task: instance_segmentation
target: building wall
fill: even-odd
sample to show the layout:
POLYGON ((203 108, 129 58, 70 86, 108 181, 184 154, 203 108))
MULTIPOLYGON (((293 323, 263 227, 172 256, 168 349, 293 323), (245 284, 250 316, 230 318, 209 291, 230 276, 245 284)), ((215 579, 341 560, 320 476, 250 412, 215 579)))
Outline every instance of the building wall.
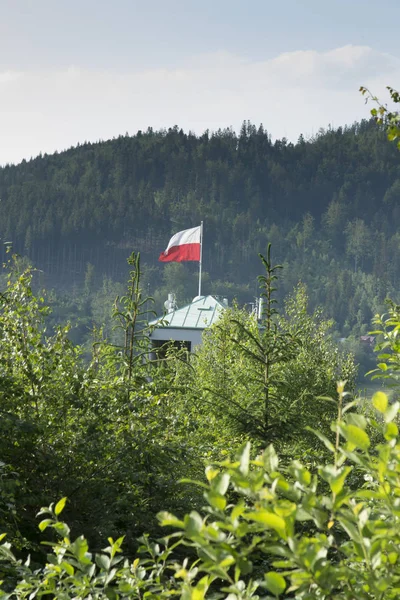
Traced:
POLYGON ((190 329, 176 328, 178 329, 164 327, 164 328, 155 329, 150 335, 150 339, 156 341, 162 341, 167 342, 172 340, 173 341, 189 342, 191 345, 191 351, 193 352, 197 346, 202 344, 202 336, 203 330, 196 329, 190 329))

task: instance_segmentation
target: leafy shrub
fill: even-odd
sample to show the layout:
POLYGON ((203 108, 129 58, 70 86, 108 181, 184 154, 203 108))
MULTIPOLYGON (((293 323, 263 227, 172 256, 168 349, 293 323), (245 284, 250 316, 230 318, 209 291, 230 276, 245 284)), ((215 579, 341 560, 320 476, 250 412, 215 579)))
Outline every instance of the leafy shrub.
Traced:
POLYGON ((24 598, 47 595, 58 598, 165 598, 176 595, 184 599, 223 598, 229 600, 255 598, 340 599, 394 599, 400 595, 400 476, 400 448, 395 420, 400 404, 390 404, 386 395, 379 391, 372 400, 376 415, 370 420, 352 411, 354 401, 345 405, 344 385, 339 383, 338 419, 332 426, 335 444, 321 433, 315 433, 332 455, 332 462, 320 465, 318 472, 312 473, 296 460, 286 469, 279 469, 279 460, 271 445, 256 459, 251 459, 250 443, 245 445, 236 460, 211 465, 206 468, 207 483, 201 483, 207 504, 202 514, 193 510, 182 519, 165 512, 158 515, 160 522, 172 532, 156 544, 142 537, 142 555, 131 562, 121 556, 122 537, 115 541, 109 538, 109 546, 96 555, 90 553, 85 538, 69 539, 69 527, 58 519, 66 500, 41 511, 46 517, 40 524, 41 531, 51 527, 59 537, 48 557, 46 566, 36 571, 14 558, 9 544, 3 543, 0 549, 1 560, 17 571, 19 580, 13 591, 1 593, 3 598, 24 598), (362 476, 363 485, 354 490, 349 484, 349 475, 353 470, 362 476), (372 449, 367 427, 381 436, 381 442, 372 449))

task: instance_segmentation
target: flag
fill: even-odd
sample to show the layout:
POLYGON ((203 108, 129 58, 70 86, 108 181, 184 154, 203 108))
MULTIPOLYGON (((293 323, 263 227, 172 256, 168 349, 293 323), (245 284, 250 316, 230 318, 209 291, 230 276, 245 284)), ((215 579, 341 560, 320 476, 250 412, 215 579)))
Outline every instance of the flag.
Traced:
POLYGON ((165 251, 160 254, 159 261, 164 262, 200 261, 201 237, 201 226, 181 231, 177 233, 171 238, 165 251))

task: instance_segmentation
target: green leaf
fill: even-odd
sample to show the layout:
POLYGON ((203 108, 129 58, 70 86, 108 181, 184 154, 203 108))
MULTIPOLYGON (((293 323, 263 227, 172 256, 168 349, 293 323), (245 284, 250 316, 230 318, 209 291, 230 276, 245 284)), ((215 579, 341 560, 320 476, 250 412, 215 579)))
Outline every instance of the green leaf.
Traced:
POLYGON ((295 460, 290 466, 290 470, 298 481, 305 486, 309 486, 311 482, 311 474, 299 461, 295 460))
POLYGON ((60 535, 64 537, 68 537, 70 532, 70 528, 69 527, 66 523, 60 522, 56 522, 53 526, 53 527, 60 535))
POLYGON ((68 575, 73 576, 74 574, 74 570, 73 566, 69 563, 65 561, 63 561, 60 566, 65 570, 68 575))
POLYGON ((195 511, 192 511, 190 514, 185 516, 184 523, 186 531, 189 536, 198 535, 202 529, 203 523, 201 516, 195 511))
POLYGON ((231 519, 234 521, 240 517, 245 511, 245 506, 243 500, 240 500, 233 508, 231 514, 231 519))
POLYGON ((285 520, 274 513, 261 509, 262 510, 247 513, 245 516, 250 520, 260 523, 264 525, 268 528, 274 529, 278 534, 284 537, 285 535, 286 525, 285 520))
POLYGON ((317 436, 324 444, 328 450, 334 453, 335 452, 335 448, 331 441, 323 434, 320 432, 311 428, 312 427, 307 426, 305 429, 311 432, 317 436))
POLYGON ((217 509, 220 510, 224 510, 226 506, 227 502, 225 497, 223 495, 219 494, 213 490, 209 491, 211 492, 206 492, 204 495, 207 500, 212 507, 217 509))
POLYGON ((225 494, 228 488, 230 480, 230 477, 228 473, 220 473, 212 480, 211 485, 211 487, 213 491, 221 495, 225 494))
MULTIPOLYGON (((343 528, 355 544, 359 544, 362 540, 362 536, 359 531, 355 523, 351 520, 339 514, 337 515, 337 519, 343 528)), ((358 548, 355 548, 356 553, 358 548)), ((361 555, 363 558, 362 554, 361 555)))
MULTIPOLYGON (((108 600, 117 600, 118 597, 116 592, 113 587, 108 586, 105 590, 105 594, 108 600)), ((127 592, 131 591, 131 587, 128 585, 126 592, 127 590, 127 592)), ((109 579, 107 576, 106 584, 110 583, 109 582, 109 579)))
POLYGON ((278 457, 272 444, 270 444, 266 449, 263 454, 263 460, 266 471, 270 473, 277 471, 279 463, 278 457))
MULTIPOLYGON (((208 587, 208 576, 206 575, 197 583, 196 587, 192 588, 191 591, 190 600, 203 600, 207 591, 208 587)), ((187 597, 183 595, 182 598, 187 597)), ((188 599, 190 597, 188 596, 187 596, 188 599)))
POLYGON ((277 597, 284 592, 286 588, 286 584, 285 580, 281 574, 274 572, 269 572, 265 574, 265 581, 267 589, 274 595, 277 597))
POLYGON ((384 419, 386 423, 388 423, 392 421, 396 416, 398 412, 400 407, 400 403, 397 401, 389 405, 384 414, 384 419))
POLYGON ((384 435, 386 440, 390 441, 391 440, 397 437, 398 433, 399 433, 397 425, 393 422, 389 422, 386 426, 386 430, 384 435))
POLYGON ((183 521, 179 520, 176 516, 168 512, 164 511, 158 513, 157 517, 160 522, 161 526, 171 526, 181 528, 185 527, 183 521))
POLYGON ((55 507, 54 511, 56 516, 57 516, 61 513, 65 506, 67 499, 67 497, 63 497, 63 498, 59 500, 55 507))
POLYGON ((247 475, 249 470, 250 450, 250 443, 248 442, 246 443, 245 443, 240 452, 239 457, 240 465, 239 469, 241 473, 245 476, 247 475))
POLYGON ((250 574, 253 570, 253 565, 251 561, 244 557, 239 557, 237 561, 237 565, 240 570, 241 574, 246 575, 250 574))
POLYGON ((73 543, 71 547, 72 550, 77 559, 81 562, 86 562, 91 563, 91 561, 86 561, 86 555, 88 552, 88 544, 86 540, 83 536, 79 536, 73 543))
POLYGON ((337 495, 342 491, 347 476, 351 471, 353 467, 343 467, 339 469, 332 465, 327 465, 321 469, 321 475, 329 484, 333 493, 337 495))
POLYGON ((386 394, 384 392, 378 391, 373 395, 372 400, 373 405, 379 412, 383 413, 387 410, 388 404, 388 398, 386 394))
POLYGON ((209 465, 209 466, 206 467, 205 472, 207 480, 210 482, 220 473, 220 470, 213 467, 209 465))
POLYGON ((361 400, 361 398, 356 398, 356 399, 348 403, 343 407, 342 414, 344 415, 347 411, 351 409, 355 406, 359 404, 361 400))
POLYGON ((99 568, 107 571, 110 569, 111 563, 110 557, 104 554, 96 554, 95 559, 96 563, 99 568))
POLYGON ((365 431, 365 430, 367 426, 367 421, 363 414, 355 413, 349 413, 346 418, 346 424, 348 425, 352 425, 356 426, 365 431))
POLYGON ((349 424, 340 426, 341 431, 346 439, 346 440, 365 451, 370 447, 370 440, 368 434, 360 428, 354 425, 349 424))
POLYGON ((42 520, 39 524, 39 530, 42 532, 50 525, 54 523, 54 521, 50 519, 44 519, 46 520, 42 520))

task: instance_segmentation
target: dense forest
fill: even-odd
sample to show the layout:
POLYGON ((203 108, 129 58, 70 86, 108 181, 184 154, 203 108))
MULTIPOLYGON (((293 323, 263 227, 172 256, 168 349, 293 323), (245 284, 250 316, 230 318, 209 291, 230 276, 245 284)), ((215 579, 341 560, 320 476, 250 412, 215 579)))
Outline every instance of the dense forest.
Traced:
POLYGON ((267 130, 245 121, 239 135, 228 129, 196 136, 176 128, 160 131, 153 130, 94 144, 87 143, 59 154, 47 155, 0 168, 0 193, 2 212, 0 235, 4 242, 12 242, 15 251, 27 257, 38 269, 37 282, 55 290, 53 298, 63 319, 66 314, 81 315, 81 330, 75 339, 82 341, 93 323, 104 323, 105 307, 126 275, 126 258, 133 249, 141 252, 145 287, 156 299, 159 311, 168 292, 176 292, 179 305, 191 299, 196 294, 196 264, 161 265, 156 261, 172 233, 204 222, 204 292, 224 295, 241 303, 251 302, 257 294, 258 256, 271 241, 275 258, 285 266, 280 294, 283 299, 300 280, 307 285, 312 307, 323 306, 326 316, 335 320, 338 337, 367 333, 374 313, 381 309, 386 295, 396 298, 400 277, 400 237, 397 229, 400 217, 400 167, 396 148, 387 142, 386 133, 371 120, 348 127, 322 131, 310 140, 300 138, 295 145, 283 139, 272 142, 267 130))

